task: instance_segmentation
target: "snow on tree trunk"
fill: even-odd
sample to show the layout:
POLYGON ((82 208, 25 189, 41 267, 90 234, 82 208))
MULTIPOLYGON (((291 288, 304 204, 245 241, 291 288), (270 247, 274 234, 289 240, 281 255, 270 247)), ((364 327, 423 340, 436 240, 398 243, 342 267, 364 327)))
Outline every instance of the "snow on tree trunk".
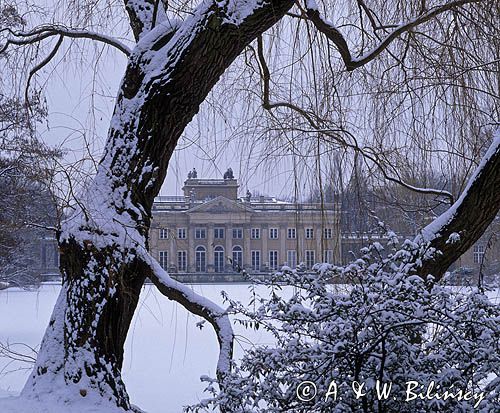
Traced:
POLYGON ((473 245, 481 236, 497 215, 500 208, 500 129, 494 134, 493 141, 458 200, 445 212, 423 229, 417 240, 428 243, 429 253, 417 272, 425 278, 430 273, 437 281, 441 278, 451 265, 473 245))
MULTIPOLYGON (((232 350, 232 331, 224 311, 172 281, 146 253, 153 201, 163 183, 169 160, 181 134, 221 75, 248 44, 282 17, 292 5, 292 1, 269 0, 260 2, 234 1, 224 4, 207 2, 198 7, 189 18, 177 27, 161 24, 136 36, 139 40, 131 54, 117 100, 104 153, 95 178, 85 194, 79 201, 79 207, 63 224, 59 239, 63 286, 31 376, 23 391, 23 396, 34 397, 49 393, 62 403, 83 397, 108 399, 124 410, 132 409, 120 373, 123 360, 123 347, 144 279, 149 276, 169 298, 178 301, 188 309, 206 318, 216 329, 221 349, 218 367, 219 378, 223 378, 224 369, 228 369, 232 350)), ((135 25, 143 30, 148 25, 135 25)))

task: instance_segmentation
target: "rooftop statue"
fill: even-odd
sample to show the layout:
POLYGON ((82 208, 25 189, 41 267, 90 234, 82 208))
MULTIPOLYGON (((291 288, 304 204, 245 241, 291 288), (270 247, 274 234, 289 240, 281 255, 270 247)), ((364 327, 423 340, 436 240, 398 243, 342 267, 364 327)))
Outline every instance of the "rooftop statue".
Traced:
POLYGON ((234 179, 234 176, 232 168, 229 167, 225 173, 224 172, 223 178, 226 179, 234 179))

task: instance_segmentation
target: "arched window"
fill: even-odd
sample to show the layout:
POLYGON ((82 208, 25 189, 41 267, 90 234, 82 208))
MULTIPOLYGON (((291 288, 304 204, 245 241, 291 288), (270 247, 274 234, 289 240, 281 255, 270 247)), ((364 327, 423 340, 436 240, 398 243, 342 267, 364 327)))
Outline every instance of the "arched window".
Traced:
POLYGON ((214 250, 214 260, 215 272, 223 272, 224 270, 224 248, 221 246, 216 246, 214 250))
POLYGON ((195 266, 196 272, 206 272, 206 251, 205 247, 201 246, 197 246, 195 250, 195 266))
POLYGON ((241 246, 234 246, 232 250, 232 253, 233 269, 237 270, 241 270, 243 266, 243 258, 242 260, 243 252, 241 246))

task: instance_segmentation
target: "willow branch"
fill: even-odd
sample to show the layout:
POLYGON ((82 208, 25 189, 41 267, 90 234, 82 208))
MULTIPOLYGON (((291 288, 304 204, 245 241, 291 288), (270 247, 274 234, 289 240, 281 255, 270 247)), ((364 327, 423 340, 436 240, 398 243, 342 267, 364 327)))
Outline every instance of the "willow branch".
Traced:
POLYGON ((30 71, 27 80, 25 91, 25 101, 28 106, 29 104, 29 100, 28 95, 30 83, 33 76, 53 59, 61 45, 65 36, 61 35, 53 49, 49 54, 49 55, 33 68, 30 71))
POLYGON ((271 112, 272 110, 280 107, 289 109, 297 113, 304 118, 315 131, 323 134, 335 140, 345 147, 352 149, 357 152, 377 166, 386 180, 396 183, 411 191, 428 195, 432 195, 441 196, 447 198, 451 205, 454 201, 454 197, 449 191, 430 188, 422 188, 407 183, 398 177, 391 176, 385 169, 376 154, 371 155, 365 149, 360 147, 353 135, 343 129, 341 132, 346 133, 353 139, 354 143, 351 143, 341 138, 330 130, 326 130, 319 125, 325 121, 314 115, 314 116, 298 106, 288 102, 280 102, 272 103, 270 99, 270 82, 271 78, 269 69, 264 54, 262 36, 257 37, 257 56, 261 72, 261 76, 263 83, 263 89, 262 104, 265 109, 271 112))
POLYGON ((19 32, 9 31, 10 34, 5 43, 0 49, 0 54, 5 52, 10 45, 22 46, 37 43, 47 38, 54 36, 64 36, 70 38, 78 38, 89 39, 107 44, 119 50, 127 56, 129 56, 131 51, 125 44, 110 36, 83 29, 76 29, 68 28, 62 25, 45 25, 34 28, 33 30, 26 32, 19 32))
POLYGON ((459 0, 449 2, 441 6, 437 6, 403 24, 399 25, 393 30, 373 49, 357 58, 353 58, 346 40, 338 28, 331 23, 322 18, 317 7, 314 2, 306 1, 306 14, 310 21, 314 24, 316 28, 335 44, 348 71, 351 71, 364 65, 374 59, 381 53, 396 39, 402 34, 430 20, 447 11, 469 4, 482 2, 484 0, 459 0))

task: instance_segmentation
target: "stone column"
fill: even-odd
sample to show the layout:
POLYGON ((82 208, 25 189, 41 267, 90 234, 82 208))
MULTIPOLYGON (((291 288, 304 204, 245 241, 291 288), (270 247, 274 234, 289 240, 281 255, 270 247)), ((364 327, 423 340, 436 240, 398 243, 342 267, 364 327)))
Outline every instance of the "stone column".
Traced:
POLYGON ((176 252, 174 234, 173 235, 173 230, 170 230, 168 243, 169 241, 169 270, 171 266, 172 267, 176 267, 177 268, 176 252))
POLYGON ((195 272, 195 253, 194 248, 195 250, 194 235, 194 228, 195 227, 190 224, 188 224, 186 229, 188 238, 188 253, 187 251, 188 259, 188 264, 187 271, 190 272, 195 272))
POLYGON ((296 235, 298 240, 297 244, 298 246, 296 260, 297 258, 297 265, 301 264, 300 263, 305 261, 305 229, 304 225, 298 223, 296 231, 296 235))
POLYGON ((287 259, 286 254, 286 241, 287 229, 286 225, 281 224, 279 227, 280 250, 279 255, 279 261, 278 266, 282 266, 287 259))
POLYGON ((232 271, 232 266, 228 260, 227 257, 231 257, 232 259, 232 226, 227 224, 228 225, 225 225, 225 260, 224 258, 226 272, 227 271, 232 271))
POLYGON ((213 272, 215 271, 214 262, 214 246, 213 248, 214 240, 214 225, 212 224, 208 224, 206 228, 207 234, 207 272, 213 272))
POLYGON ((268 242, 268 235, 269 237, 268 229, 268 225, 262 225, 261 230, 262 247, 261 252, 261 267, 262 269, 266 268, 267 270, 269 267, 269 263, 268 242))
POLYGON ((334 228, 335 234, 335 238, 334 258, 334 262, 338 265, 342 265, 342 244, 341 221, 342 216, 340 211, 340 207, 336 209, 334 222, 336 224, 334 228))
POLYGON ((314 227, 314 235, 316 238, 316 246, 315 259, 316 263, 322 263, 323 261, 323 246, 326 246, 326 241, 324 244, 323 242, 324 228, 321 224, 314 227))
POLYGON ((251 267, 251 251, 250 253, 251 247, 251 225, 245 224, 243 228, 243 260, 242 267, 245 269, 250 269, 251 267))

